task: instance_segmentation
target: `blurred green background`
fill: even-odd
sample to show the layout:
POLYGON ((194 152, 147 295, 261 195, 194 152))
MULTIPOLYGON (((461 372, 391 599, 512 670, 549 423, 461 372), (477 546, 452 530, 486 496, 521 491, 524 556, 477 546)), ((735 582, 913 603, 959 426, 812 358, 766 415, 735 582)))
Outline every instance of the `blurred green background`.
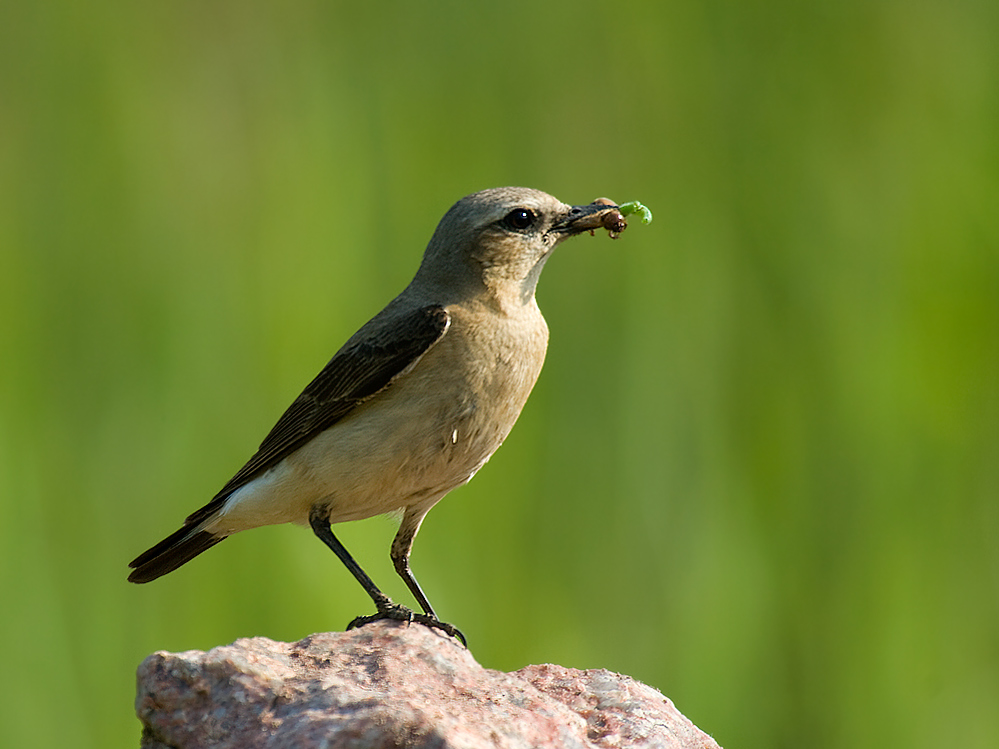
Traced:
MULTIPOLYGON (((570 202, 641 199, 656 213, 651 226, 634 225, 620 240, 583 237, 561 247, 538 289, 552 333, 546 369, 512 437, 470 485, 454 492, 431 513, 416 543, 412 563, 440 615, 462 627, 480 663, 507 671, 538 661, 623 671, 658 688, 725 747, 999 747, 999 12, 996 2, 666 2, 347 4, 332 2, 4 3, 0 9, 0 635, 0 720, 8 746, 136 746, 140 729, 132 711, 135 666, 154 650, 205 649, 253 634, 288 640, 343 626, 371 603, 335 558, 304 529, 274 526, 238 536, 152 586, 126 584, 126 563, 209 499, 246 459, 281 412, 342 342, 408 282, 439 216, 463 194, 499 184, 533 185, 570 202)), ((410 601, 387 560, 394 523, 380 518, 337 528, 346 545, 389 594, 410 601)))

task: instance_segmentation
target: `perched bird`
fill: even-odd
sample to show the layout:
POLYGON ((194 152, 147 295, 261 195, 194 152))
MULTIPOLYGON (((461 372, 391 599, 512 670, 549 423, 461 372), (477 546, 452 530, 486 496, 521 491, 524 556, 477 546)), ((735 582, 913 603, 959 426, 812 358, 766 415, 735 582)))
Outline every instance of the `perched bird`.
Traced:
POLYGON ((429 243, 414 279, 395 299, 351 337, 279 419, 257 451, 210 502, 187 518, 182 528, 131 561, 129 581, 143 584, 170 572, 236 532, 269 524, 306 523, 347 567, 375 603, 376 614, 354 618, 348 629, 379 619, 414 620, 464 640, 458 629, 439 620, 409 567, 409 552, 424 516, 447 492, 469 481, 507 437, 539 376, 547 348, 548 328, 534 297, 538 278, 553 249, 566 238, 597 228, 623 229, 623 217, 608 199, 572 207, 541 191, 508 187, 481 191, 461 199, 444 215, 429 243), (392 601, 377 587, 334 535, 330 525, 396 511, 403 516, 389 556, 423 611, 422 615, 392 601))

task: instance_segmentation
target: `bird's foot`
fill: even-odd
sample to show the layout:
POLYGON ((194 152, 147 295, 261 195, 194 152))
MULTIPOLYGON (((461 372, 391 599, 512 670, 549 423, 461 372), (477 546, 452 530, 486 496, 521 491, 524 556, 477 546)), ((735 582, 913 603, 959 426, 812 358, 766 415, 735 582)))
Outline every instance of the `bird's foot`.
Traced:
POLYGON ((380 605, 376 614, 356 617, 347 626, 348 631, 372 622, 382 620, 388 620, 403 621, 409 623, 416 622, 428 627, 440 630, 448 635, 457 639, 467 648, 467 642, 462 632, 451 624, 441 621, 433 616, 415 612, 405 606, 391 602, 384 605, 380 605))

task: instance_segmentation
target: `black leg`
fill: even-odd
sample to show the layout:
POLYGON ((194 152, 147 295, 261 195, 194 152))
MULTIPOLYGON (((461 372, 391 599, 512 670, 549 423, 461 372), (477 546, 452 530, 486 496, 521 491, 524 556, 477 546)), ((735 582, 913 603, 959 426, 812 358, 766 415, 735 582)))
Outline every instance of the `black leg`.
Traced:
MULTIPOLYGON (((371 579, 361 568, 332 532, 328 517, 324 511, 316 509, 310 513, 310 524, 316 536, 332 550, 366 591, 374 603, 377 611, 374 615, 357 617, 347 625, 349 630, 377 620, 386 619, 411 622, 415 621, 429 627, 438 629, 458 639, 467 647, 465 639, 461 632, 451 625, 438 620, 411 573, 409 577, 412 581, 411 589, 426 613, 418 614, 406 607, 395 603, 387 596, 381 592, 371 579)), ((408 562, 406 566, 408 572, 408 562)))
POLYGON ((371 579, 361 568, 332 532, 329 521, 319 512, 313 511, 310 515, 310 524, 316 536, 326 544, 338 557, 370 596, 378 609, 393 605, 391 599, 380 591, 371 579))
POLYGON ((394 567, 426 614, 433 617, 437 618, 432 606, 412 572, 409 563, 409 557, 416 534, 425 515, 426 511, 408 511, 404 516, 399 529, 391 547, 390 554, 394 567))

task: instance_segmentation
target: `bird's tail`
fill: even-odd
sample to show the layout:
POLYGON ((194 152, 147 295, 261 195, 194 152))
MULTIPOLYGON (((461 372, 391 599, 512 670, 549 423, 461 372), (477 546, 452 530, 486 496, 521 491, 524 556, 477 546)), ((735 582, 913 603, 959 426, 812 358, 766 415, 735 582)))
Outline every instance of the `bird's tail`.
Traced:
POLYGON ((133 569, 127 580, 134 583, 147 583, 174 570, 226 538, 226 535, 221 535, 198 528, 203 527, 201 523, 186 525, 134 559, 128 566, 133 569))

